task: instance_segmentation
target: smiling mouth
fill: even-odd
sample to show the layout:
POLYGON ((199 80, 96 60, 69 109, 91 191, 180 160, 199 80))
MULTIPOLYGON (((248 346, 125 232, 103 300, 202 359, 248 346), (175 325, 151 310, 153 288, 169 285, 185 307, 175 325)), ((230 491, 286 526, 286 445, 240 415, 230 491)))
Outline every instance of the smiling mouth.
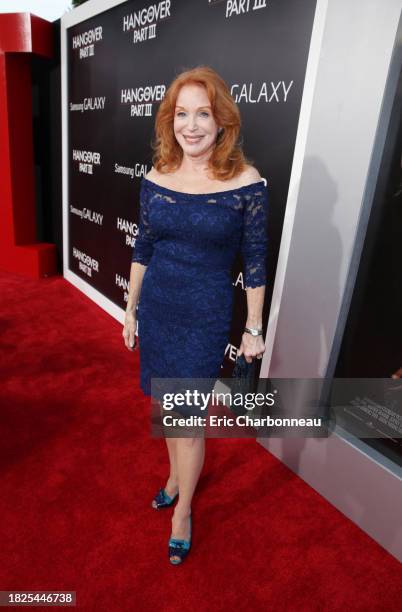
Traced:
POLYGON ((194 143, 199 141, 204 136, 196 136, 198 137, 192 136, 188 136, 184 135, 185 140, 190 143, 194 143))

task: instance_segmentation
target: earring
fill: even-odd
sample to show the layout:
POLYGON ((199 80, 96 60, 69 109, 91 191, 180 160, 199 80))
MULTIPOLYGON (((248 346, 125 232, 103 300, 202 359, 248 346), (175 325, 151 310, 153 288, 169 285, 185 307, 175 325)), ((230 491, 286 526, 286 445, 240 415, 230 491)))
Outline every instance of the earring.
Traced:
POLYGON ((224 131, 222 130, 225 128, 221 127, 218 129, 218 134, 219 134, 224 131))

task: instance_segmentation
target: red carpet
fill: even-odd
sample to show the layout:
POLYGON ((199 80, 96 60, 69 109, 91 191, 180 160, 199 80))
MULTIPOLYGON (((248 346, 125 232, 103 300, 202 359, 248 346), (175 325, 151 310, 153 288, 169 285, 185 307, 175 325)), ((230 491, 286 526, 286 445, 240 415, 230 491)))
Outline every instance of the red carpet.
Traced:
POLYGON ((186 610, 349 611, 395 611, 401 609, 402 583, 401 564, 253 440, 207 440, 206 462, 193 505, 193 548, 183 567, 170 566, 167 555, 171 510, 156 512, 150 507, 151 498, 167 476, 167 455, 163 439, 151 439, 148 406, 138 386, 138 356, 124 348, 120 325, 60 276, 37 281, 0 272, 1 309, 1 501, 0 590, 76 590, 78 609, 86 611, 186 610))

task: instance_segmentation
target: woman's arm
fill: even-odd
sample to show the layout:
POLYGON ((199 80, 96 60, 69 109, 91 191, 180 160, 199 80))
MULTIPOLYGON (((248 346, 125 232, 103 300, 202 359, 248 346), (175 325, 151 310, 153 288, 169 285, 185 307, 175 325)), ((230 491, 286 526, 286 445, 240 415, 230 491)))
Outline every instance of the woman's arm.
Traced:
MULTIPOLYGON (((247 327, 262 329, 262 316, 265 294, 265 285, 252 288, 246 288, 248 316, 247 314, 246 328, 247 327)), ((238 355, 244 354, 246 361, 250 363, 254 357, 261 358, 265 350, 265 346, 262 335, 254 336, 247 332, 243 332, 241 343, 238 353, 238 355)))
MULTIPOLYGON (((241 249, 243 259, 244 281, 247 297, 247 314, 246 327, 262 330, 262 318, 266 285, 266 261, 268 241, 267 234, 267 219, 268 197, 267 187, 257 186, 253 195, 246 203, 244 213, 243 233, 241 249)), ((265 350, 265 346, 262 335, 254 336, 248 332, 243 332, 238 355, 244 354, 246 361, 250 363, 254 357, 261 358, 265 350)))
POLYGON ((136 308, 139 300, 143 278, 144 274, 146 270, 147 266, 142 264, 138 262, 132 262, 131 264, 129 284, 129 289, 128 300, 126 310, 126 314, 131 314, 135 316, 136 308))
POLYGON ((131 264, 129 286, 129 292, 127 305, 125 315, 124 327, 122 333, 126 347, 130 350, 136 350, 136 337, 135 339, 137 325, 136 308, 139 300, 143 278, 147 266, 134 261, 131 264))
POLYGON ((126 310, 124 326, 122 334, 125 342, 126 347, 130 350, 134 350, 135 346, 135 334, 137 326, 136 321, 136 308, 139 301, 142 283, 145 272, 153 253, 153 245, 156 238, 150 226, 148 206, 146 190, 142 182, 140 193, 140 216, 138 233, 132 253, 129 284, 129 292, 126 310))
POLYGON ((124 325, 122 334, 124 339, 125 345, 128 349, 133 351, 137 348, 135 335, 137 326, 136 308, 139 300, 143 278, 147 266, 136 262, 132 262, 130 271, 129 290, 128 300, 125 315, 124 325))
POLYGON ((262 328, 262 316, 265 294, 265 285, 257 287, 246 289, 247 301, 247 308, 248 312, 246 324, 246 327, 258 328, 262 328))

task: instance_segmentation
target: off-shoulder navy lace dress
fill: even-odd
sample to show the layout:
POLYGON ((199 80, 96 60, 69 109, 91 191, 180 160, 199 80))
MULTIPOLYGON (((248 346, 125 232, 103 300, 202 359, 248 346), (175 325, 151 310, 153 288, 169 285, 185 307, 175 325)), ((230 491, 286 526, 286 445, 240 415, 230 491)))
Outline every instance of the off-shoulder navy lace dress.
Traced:
POLYGON ((268 192, 265 179, 240 188, 205 194, 188 194, 163 187, 143 177, 141 182, 139 229, 131 260, 147 266, 143 278, 137 312, 140 359, 140 385, 145 395, 151 395, 151 378, 218 378, 229 338, 233 303, 232 268, 237 251, 242 254, 244 284, 245 288, 266 285, 267 223, 268 192))

